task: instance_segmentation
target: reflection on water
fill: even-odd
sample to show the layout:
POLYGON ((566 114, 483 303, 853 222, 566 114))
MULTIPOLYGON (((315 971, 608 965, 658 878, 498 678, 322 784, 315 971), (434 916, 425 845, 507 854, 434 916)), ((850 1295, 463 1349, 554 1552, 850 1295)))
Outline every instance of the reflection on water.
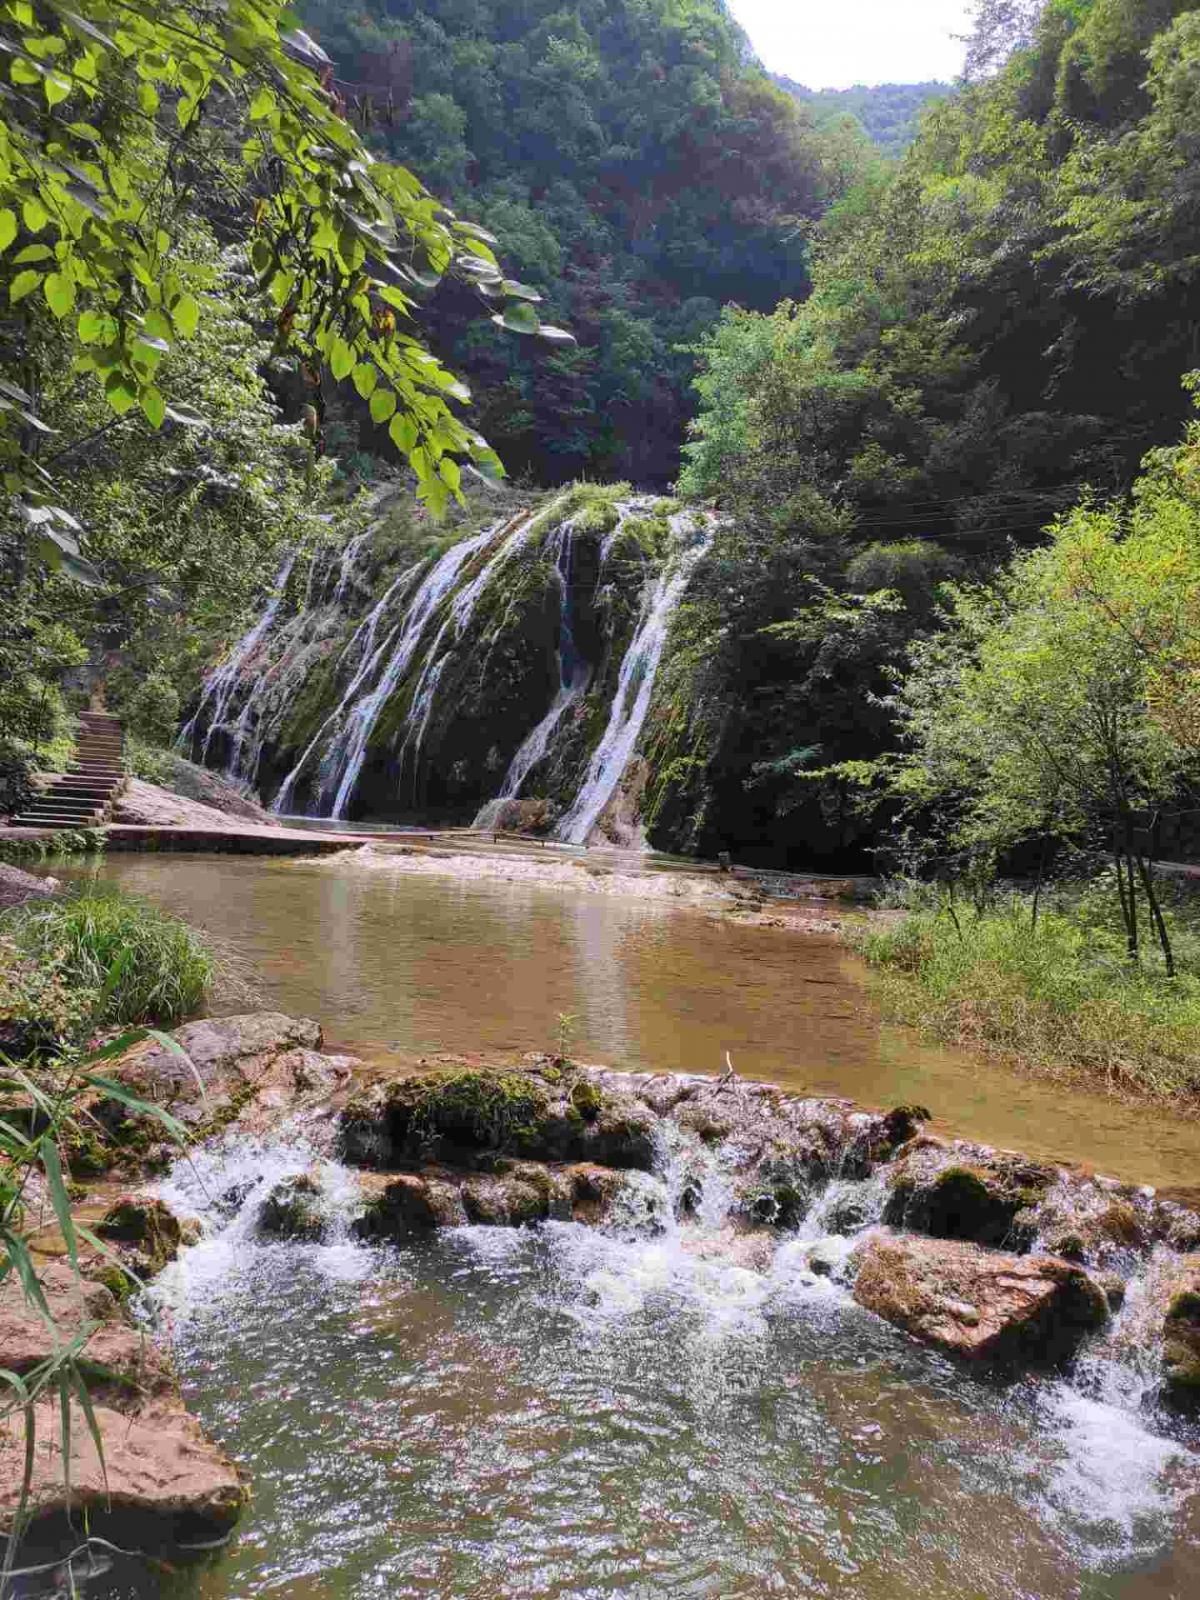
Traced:
POLYGON ((799 1089, 842 1094, 868 1105, 928 1104, 946 1128, 1036 1155, 1082 1160, 1116 1176, 1158 1184, 1194 1184, 1200 1165, 1200 1124, 1023 1079, 956 1053, 920 1045, 904 1030, 879 1025, 857 962, 831 939, 736 923, 691 911, 516 882, 472 881, 247 857, 116 855, 106 861, 102 873, 213 929, 250 962, 265 1004, 321 1020, 330 1042, 377 1060, 437 1053, 516 1052, 551 1047, 561 1013, 573 1017, 571 1047, 578 1058, 627 1068, 716 1072, 728 1050, 739 1073, 799 1089))

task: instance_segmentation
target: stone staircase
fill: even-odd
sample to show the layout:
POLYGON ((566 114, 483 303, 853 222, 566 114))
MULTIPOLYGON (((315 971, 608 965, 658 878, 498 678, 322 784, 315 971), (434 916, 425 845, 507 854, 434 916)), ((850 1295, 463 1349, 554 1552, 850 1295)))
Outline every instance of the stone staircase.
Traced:
POLYGON ((53 776, 49 785, 13 821, 16 826, 68 829, 96 826, 107 819, 113 799, 125 783, 123 732, 119 720, 109 713, 87 712, 80 715, 74 758, 67 772, 53 776))

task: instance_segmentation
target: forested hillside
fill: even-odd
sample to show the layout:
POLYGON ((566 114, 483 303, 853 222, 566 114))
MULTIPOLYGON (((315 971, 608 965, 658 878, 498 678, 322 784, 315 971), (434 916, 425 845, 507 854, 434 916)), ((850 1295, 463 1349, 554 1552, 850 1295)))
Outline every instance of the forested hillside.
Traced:
POLYGON ((434 191, 498 235, 511 273, 546 297, 548 320, 571 327, 578 347, 547 353, 521 349, 464 321, 461 298, 443 294, 430 309, 435 339, 472 383, 480 424, 510 465, 546 483, 586 473, 665 485, 679 470, 679 442, 691 407, 689 347, 710 328, 727 301, 760 311, 808 292, 807 243, 816 219, 851 176, 844 134, 819 135, 812 114, 776 87, 754 63, 745 40, 719 0, 593 0, 567 7, 558 0, 530 0, 519 7, 496 0, 304 0, 303 16, 336 64, 337 87, 374 148, 412 164, 434 191))
POLYGON ((853 116, 872 140, 887 157, 899 158, 917 136, 921 111, 930 103, 948 96, 952 92, 949 84, 933 81, 909 84, 856 85, 846 89, 810 89, 784 76, 775 80, 799 101, 812 109, 820 127, 835 118, 853 116))
POLYGON ((1200 180, 1200 10, 1182 0, 1052 0, 1043 8, 984 5, 980 33, 993 62, 1010 50, 1006 65, 931 109, 906 160, 855 188, 825 218, 815 250, 813 293, 765 315, 729 308, 706 347, 684 485, 693 494, 718 497, 732 514, 693 612, 694 646, 673 661, 678 712, 656 758, 667 780, 657 818, 662 842, 712 845, 726 837, 834 848, 860 831, 844 783, 805 777, 841 757, 873 755, 893 738, 887 670, 929 620, 942 578, 986 573, 1081 499, 1126 491, 1147 449, 1177 440, 1190 406, 1181 378, 1200 363, 1196 292, 1200 180), (838 597, 886 590, 904 604, 858 605, 838 597))

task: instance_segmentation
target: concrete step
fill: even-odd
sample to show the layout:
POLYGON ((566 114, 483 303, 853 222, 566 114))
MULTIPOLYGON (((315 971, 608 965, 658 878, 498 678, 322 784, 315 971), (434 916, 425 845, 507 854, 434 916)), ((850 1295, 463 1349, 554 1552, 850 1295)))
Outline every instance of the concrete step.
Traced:
POLYGON ((106 808, 105 804, 93 800, 83 801, 67 798, 52 797, 44 801, 33 801, 22 815, 46 812, 87 816, 100 815, 106 808))
POLYGON ((42 791, 41 799, 58 801, 62 800, 89 801, 98 804, 106 802, 116 791, 118 786, 114 783, 95 784, 67 782, 55 785, 48 789, 42 791))
POLYGON ((34 814, 28 813, 12 818, 13 825, 34 828, 60 830, 73 830, 101 826, 105 819, 100 815, 83 817, 73 814, 38 813, 34 814))

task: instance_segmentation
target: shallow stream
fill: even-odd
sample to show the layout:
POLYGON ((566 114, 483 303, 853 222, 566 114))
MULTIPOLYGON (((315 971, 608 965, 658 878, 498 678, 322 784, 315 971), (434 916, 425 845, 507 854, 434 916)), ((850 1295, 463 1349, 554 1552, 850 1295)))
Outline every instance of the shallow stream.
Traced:
POLYGON ((233 856, 112 854, 101 875, 156 900, 223 939, 254 980, 258 1005, 321 1021, 329 1046, 377 1060, 552 1050, 565 1017, 570 1052, 579 1060, 637 1070, 721 1071, 727 1051, 740 1075, 810 1092, 843 1095, 869 1107, 918 1102, 934 1111, 936 1128, 1049 1159, 1081 1161, 1122 1179, 1168 1186, 1200 1183, 1200 1123, 1019 1076, 917 1040, 909 1031, 879 1024, 863 967, 834 938, 735 922, 693 909, 531 883, 421 875, 327 862, 233 856))
MULTIPOLYGON (((193 1410, 252 1476, 255 1498, 231 1546, 179 1573, 129 1562, 84 1582, 87 1600, 365 1600, 374 1596, 475 1600, 760 1600, 1193 1600, 1200 1563, 1200 1461, 1141 1402, 1137 1381, 1098 1345, 1072 1382, 1042 1378, 1007 1387, 972 1379, 854 1306, 837 1275, 847 1247, 829 1192, 762 1270, 748 1270, 726 1232, 720 1171, 711 1172, 699 1218, 655 1236, 630 1223, 605 1234, 558 1222, 533 1230, 459 1228, 402 1248, 282 1244, 257 1236, 257 1205, 274 1180, 309 1164, 312 1153, 284 1142, 262 1151, 234 1144, 172 1174, 166 1198, 205 1219, 206 1235, 155 1289, 193 1410), (811 1271, 812 1241, 820 1240, 833 1276, 811 1271)), ((265 1004, 322 1018, 332 1041, 377 1057, 547 1047, 560 1012, 573 1012, 575 1054, 620 1065, 716 1069, 727 1049, 742 1072, 877 1103, 923 1098, 964 1131, 1038 1152, 1087 1155, 1109 1170, 1181 1182, 1195 1172, 1196 1133, 1011 1078, 879 1027, 854 964, 831 942, 628 901, 537 888, 209 856, 111 858, 103 872, 217 930, 259 970, 265 1004)), ((677 1186, 683 1157, 666 1148, 654 1184, 677 1186)), ((330 1207, 342 1205, 347 1175, 325 1167, 330 1207)), ((855 1184, 860 1214, 871 1184, 855 1184)))

